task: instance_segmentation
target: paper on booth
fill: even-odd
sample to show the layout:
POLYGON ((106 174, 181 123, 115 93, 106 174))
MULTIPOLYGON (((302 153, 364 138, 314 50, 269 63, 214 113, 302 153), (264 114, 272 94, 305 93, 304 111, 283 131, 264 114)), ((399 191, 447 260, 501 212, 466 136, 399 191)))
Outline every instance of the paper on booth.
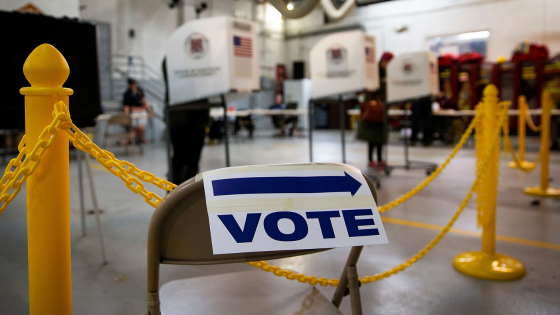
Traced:
POLYGON ((307 164, 292 164, 231 167, 203 173, 197 179, 203 179, 210 225, 213 253, 219 254, 266 251, 325 248, 379 244, 388 242, 375 201, 367 183, 360 170, 347 165, 335 164, 305 163, 307 164))

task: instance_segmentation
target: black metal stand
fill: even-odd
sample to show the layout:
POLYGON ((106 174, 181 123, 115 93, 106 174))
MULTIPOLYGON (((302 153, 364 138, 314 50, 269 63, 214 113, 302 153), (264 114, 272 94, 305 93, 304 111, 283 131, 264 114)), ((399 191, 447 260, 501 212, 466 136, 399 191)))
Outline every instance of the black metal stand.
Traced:
POLYGON ((344 110, 344 105, 342 97, 342 94, 339 94, 339 100, 338 98, 339 103, 340 123, 341 136, 342 152, 342 163, 346 165, 346 155, 345 148, 346 144, 345 129, 345 120, 346 116, 344 110))
POLYGON ((308 109, 309 129, 309 150, 310 162, 313 162, 313 139, 314 119, 314 105, 313 100, 310 100, 308 105, 308 109))
POLYGON ((221 94, 222 108, 223 106, 224 112, 223 116, 224 122, 224 131, 225 147, 225 151, 226 167, 230 167, 230 163, 229 142, 228 129, 227 108, 227 104, 226 99, 224 94, 221 94))
MULTIPOLYGON (((405 158, 404 165, 393 165, 389 167, 389 174, 392 169, 403 169, 407 170, 422 169, 426 170, 426 173, 428 176, 438 168, 438 164, 429 162, 419 161, 413 161, 409 159, 409 141, 408 137, 405 132, 404 141, 404 154, 405 158)), ((405 109, 404 114, 406 121, 405 127, 410 127, 410 116, 409 111, 405 109)))

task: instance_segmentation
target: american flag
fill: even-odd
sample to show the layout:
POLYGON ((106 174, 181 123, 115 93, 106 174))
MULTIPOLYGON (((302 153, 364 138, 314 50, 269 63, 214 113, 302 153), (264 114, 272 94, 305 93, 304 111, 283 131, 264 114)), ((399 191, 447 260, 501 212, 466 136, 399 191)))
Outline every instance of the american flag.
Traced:
POLYGON ((252 42, 251 38, 247 37, 235 36, 233 37, 234 47, 234 56, 239 57, 244 57, 251 58, 252 56, 252 42))
POLYGON ((365 48, 366 62, 371 62, 371 63, 375 62, 375 52, 374 48, 370 47, 367 47, 365 48))

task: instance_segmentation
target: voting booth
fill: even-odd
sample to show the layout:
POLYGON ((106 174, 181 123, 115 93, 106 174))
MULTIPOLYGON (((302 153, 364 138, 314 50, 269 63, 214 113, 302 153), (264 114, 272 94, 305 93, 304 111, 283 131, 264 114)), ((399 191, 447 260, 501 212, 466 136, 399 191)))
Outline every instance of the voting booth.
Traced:
MULTIPOLYGON (((433 52, 417 52, 415 53, 402 54, 391 60, 387 67, 387 103, 393 103, 418 100, 438 94, 439 90, 439 77, 438 60, 436 56, 433 52)), ((409 160, 408 147, 408 138, 404 136, 404 165, 392 166, 389 168, 402 168, 406 170, 417 169, 425 169, 427 175, 429 175, 437 169, 437 164, 428 162, 414 161, 409 160)), ((410 111, 406 110, 404 126, 410 126, 410 111)), ((431 117, 431 102, 430 105, 430 115, 431 117)))
MULTIPOLYGON (((215 104, 224 108, 223 120, 225 127, 224 137, 225 143, 226 166, 230 165, 227 125, 227 110, 226 97, 235 93, 249 93, 259 90, 260 83, 259 76, 257 44, 257 33, 255 23, 230 17, 224 16, 201 19, 197 19, 186 23, 177 29, 171 36, 165 51, 164 71, 166 80, 167 106, 168 118, 172 110, 194 110, 209 107, 213 105, 215 97, 220 96, 220 100, 215 104), (200 104, 207 100, 206 104, 200 104)), ((170 151, 168 147, 168 163, 171 171, 172 166, 170 151)))
POLYGON ((236 92, 251 92, 259 89, 259 78, 256 25, 252 22, 225 16, 194 20, 186 23, 180 27, 171 35, 166 50, 166 68, 169 99, 169 106, 174 106, 209 97, 236 92))
POLYGON ((310 67, 311 79, 313 83, 312 98, 316 99, 318 98, 356 91, 365 90, 373 91, 379 88, 379 76, 378 65, 376 55, 377 48, 374 36, 369 35, 362 31, 349 31, 332 34, 325 37, 316 44, 310 51, 310 67))
MULTIPOLYGON (((324 37, 311 49, 309 57, 310 61, 310 69, 312 84, 312 100, 332 96, 338 96, 340 109, 339 113, 342 149, 342 163, 346 163, 345 148, 345 125, 346 115, 342 101, 342 94, 361 91, 373 91, 379 88, 379 73, 376 55, 376 46, 375 37, 367 34, 362 31, 357 30, 332 34, 324 37)), ((313 137, 312 133, 314 124, 313 107, 313 100, 309 104, 309 125, 310 161, 313 161, 313 137)))
POLYGON ((388 64, 387 77, 387 102, 392 103, 402 101, 410 100, 437 94, 439 90, 438 63, 436 55, 432 52, 418 52, 414 53, 403 54, 396 57, 388 64))

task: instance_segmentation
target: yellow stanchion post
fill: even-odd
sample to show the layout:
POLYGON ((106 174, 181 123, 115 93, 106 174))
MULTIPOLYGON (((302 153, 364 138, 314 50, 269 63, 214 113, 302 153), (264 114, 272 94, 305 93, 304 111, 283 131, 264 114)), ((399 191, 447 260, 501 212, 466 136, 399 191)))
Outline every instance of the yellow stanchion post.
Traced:
MULTIPOLYGON (((534 167, 534 163, 525 160, 525 151, 526 129, 526 118, 529 114, 527 102, 525 96, 521 95, 518 100, 519 107, 518 122, 518 142, 519 162, 523 169, 530 169, 534 167)), ((514 161, 508 163, 508 167, 513 168, 518 168, 518 164, 514 161)))
MULTIPOLYGON (((476 147, 483 150, 477 157, 487 158, 488 150, 493 147, 486 169, 477 192, 480 217, 479 222, 482 226, 482 250, 478 252, 468 252, 458 255, 454 260, 454 266, 458 271, 474 277, 491 280, 513 280, 523 277, 525 273, 525 268, 518 260, 501 254, 497 254, 495 250, 496 230, 496 208, 500 146, 492 143, 497 129, 502 127, 499 123, 499 105, 498 90, 494 85, 490 84, 484 89, 482 103, 484 113, 483 117, 482 138, 482 143, 476 147)), ((481 168, 481 163, 477 166, 481 168)))
MULTIPOLYGON (((27 180, 27 207, 29 290, 30 314, 63 315, 72 313, 71 284, 71 272, 69 182, 69 136, 64 132, 58 132, 58 136, 49 149, 45 152, 37 169, 27 180)), ((53 121, 53 106, 56 101, 64 101, 67 105, 73 90, 62 87, 70 72, 68 64, 60 52, 51 45, 43 44, 33 50, 25 62, 23 69, 24 75, 31 85, 20 90, 21 94, 25 95, 25 116, 26 148, 34 148, 43 129, 53 121)))
POLYGON ((550 141, 551 114, 553 102, 549 92, 545 91, 542 98, 542 116, 541 145, 540 153, 541 155, 541 173, 540 186, 534 187, 528 187, 524 190, 526 194, 539 197, 549 197, 560 198, 560 189, 551 187, 549 187, 549 167, 550 141))

